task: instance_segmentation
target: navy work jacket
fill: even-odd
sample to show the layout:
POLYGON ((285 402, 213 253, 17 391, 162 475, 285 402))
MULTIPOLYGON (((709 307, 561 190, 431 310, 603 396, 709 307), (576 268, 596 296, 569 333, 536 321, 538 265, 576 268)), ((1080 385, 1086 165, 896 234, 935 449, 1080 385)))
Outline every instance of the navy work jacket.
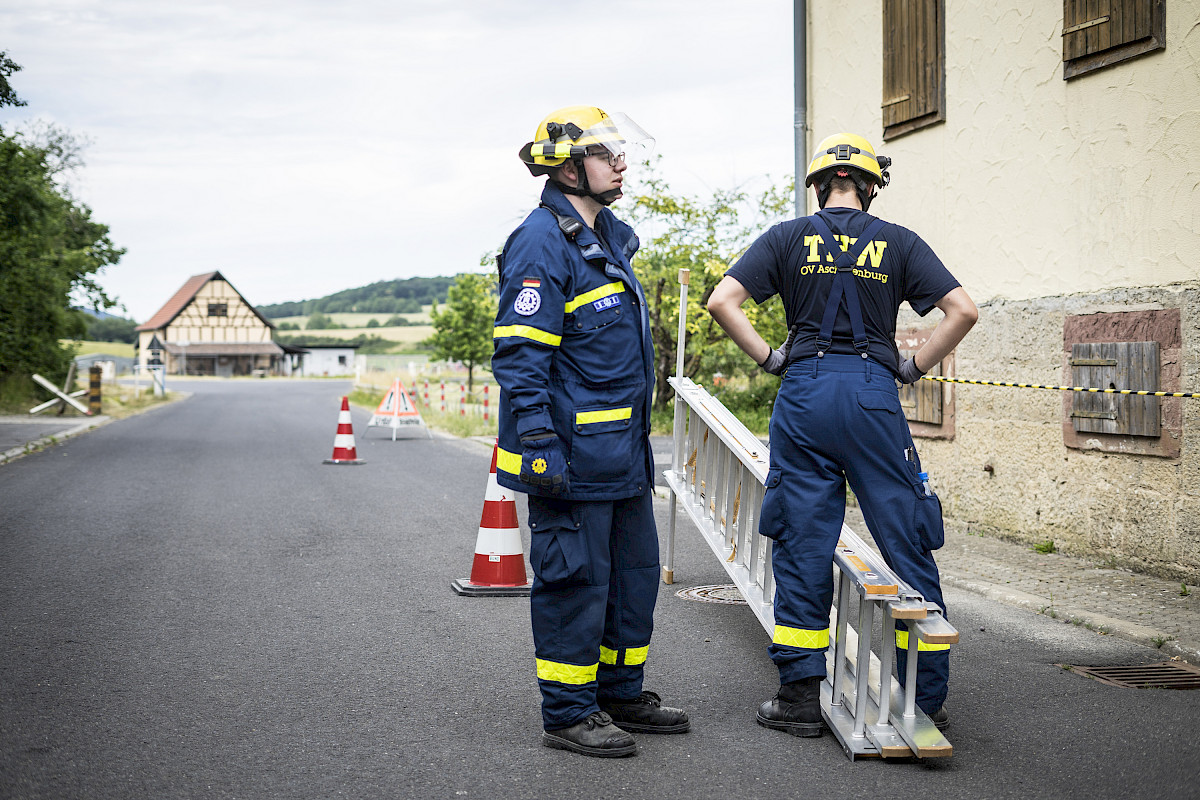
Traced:
MULTIPOLYGON (((649 437, 654 355, 644 294, 629 262, 640 244, 633 230, 604 208, 596 219, 600 237, 584 224, 572 242, 560 229, 553 213, 539 206, 509 237, 500 256, 500 294, 494 334, 493 372, 501 386, 497 483, 513 490, 549 494, 519 481, 522 449, 520 437, 531 432, 552 431, 559 436, 568 460, 570 489, 565 500, 616 500, 640 495, 652 487, 653 465, 649 437)), ((548 181, 540 200, 562 216, 579 219, 578 213, 552 181, 548 181)))

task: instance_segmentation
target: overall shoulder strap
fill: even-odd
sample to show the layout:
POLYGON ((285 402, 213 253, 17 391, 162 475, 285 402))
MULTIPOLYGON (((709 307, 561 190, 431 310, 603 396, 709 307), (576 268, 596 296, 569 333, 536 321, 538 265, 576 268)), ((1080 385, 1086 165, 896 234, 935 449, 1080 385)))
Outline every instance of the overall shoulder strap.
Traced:
POLYGON ((824 241, 828 252, 834 256, 837 271, 825 307, 819 334, 817 338, 818 357, 822 357, 832 344, 834 323, 843 295, 846 301, 847 312, 851 323, 854 347, 864 359, 868 357, 869 340, 866 335, 856 283, 852 272, 862 252, 885 223, 876 218, 866 227, 849 250, 844 249, 824 219, 818 213, 807 218, 824 241))

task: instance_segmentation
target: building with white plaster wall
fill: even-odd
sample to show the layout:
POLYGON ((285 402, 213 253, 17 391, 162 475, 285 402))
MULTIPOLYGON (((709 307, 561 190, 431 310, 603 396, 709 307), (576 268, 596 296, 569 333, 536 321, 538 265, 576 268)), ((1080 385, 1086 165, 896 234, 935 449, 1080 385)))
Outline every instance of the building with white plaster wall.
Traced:
MULTIPOLYGON (((859 132, 894 160, 891 183, 871 207, 874 214, 914 229, 927 240, 981 308, 981 320, 942 369, 956 378, 1033 384, 1200 391, 1200 0, 1081 0, 1028 4, 1021 10, 949 0, 808 3, 807 148, 835 131, 859 132), (1115 385, 1129 379, 1148 385, 1115 385)), ((1026 543, 1052 541, 1061 550, 1192 582, 1200 579, 1200 399, 1139 399, 1046 390, 934 383, 941 400, 941 422, 912 425, 950 524, 1026 543)), ((900 347, 915 345, 941 316, 936 310, 923 320, 904 308, 900 347)))

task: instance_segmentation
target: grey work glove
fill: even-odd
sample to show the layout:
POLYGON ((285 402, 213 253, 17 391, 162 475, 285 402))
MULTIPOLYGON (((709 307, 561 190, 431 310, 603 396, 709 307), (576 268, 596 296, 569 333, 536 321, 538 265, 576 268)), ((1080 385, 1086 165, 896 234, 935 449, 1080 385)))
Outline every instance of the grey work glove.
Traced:
POLYGON ((915 356, 911 356, 901 364, 899 370, 899 379, 902 384, 912 384, 918 381, 924 374, 918 368, 915 363, 915 356))
POLYGON ((772 375, 780 375, 787 365, 793 342, 798 330, 798 324, 792 326, 786 339, 780 347, 771 351, 765 360, 759 365, 763 370, 772 375))

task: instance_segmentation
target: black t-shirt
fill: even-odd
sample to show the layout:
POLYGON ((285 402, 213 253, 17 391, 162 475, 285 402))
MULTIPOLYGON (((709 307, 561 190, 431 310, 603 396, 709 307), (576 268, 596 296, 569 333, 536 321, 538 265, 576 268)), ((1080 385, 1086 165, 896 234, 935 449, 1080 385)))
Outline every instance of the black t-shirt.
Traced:
MULTIPOLYGON (((737 280, 759 304, 779 293, 786 311, 788 327, 800 323, 789 360, 814 357, 823 314, 836 271, 823 239, 806 217, 777 224, 760 236, 726 274, 737 280)), ((923 317, 948 293, 960 285, 930 248, 918 235, 900 225, 885 224, 860 256, 854 274, 871 358, 898 372, 899 360, 895 341, 896 313, 904 301, 923 317)), ((854 208, 833 208, 819 212, 833 234, 847 247, 875 218, 854 208)), ((855 354, 850 320, 843 297, 835 322, 831 353, 855 354)))

